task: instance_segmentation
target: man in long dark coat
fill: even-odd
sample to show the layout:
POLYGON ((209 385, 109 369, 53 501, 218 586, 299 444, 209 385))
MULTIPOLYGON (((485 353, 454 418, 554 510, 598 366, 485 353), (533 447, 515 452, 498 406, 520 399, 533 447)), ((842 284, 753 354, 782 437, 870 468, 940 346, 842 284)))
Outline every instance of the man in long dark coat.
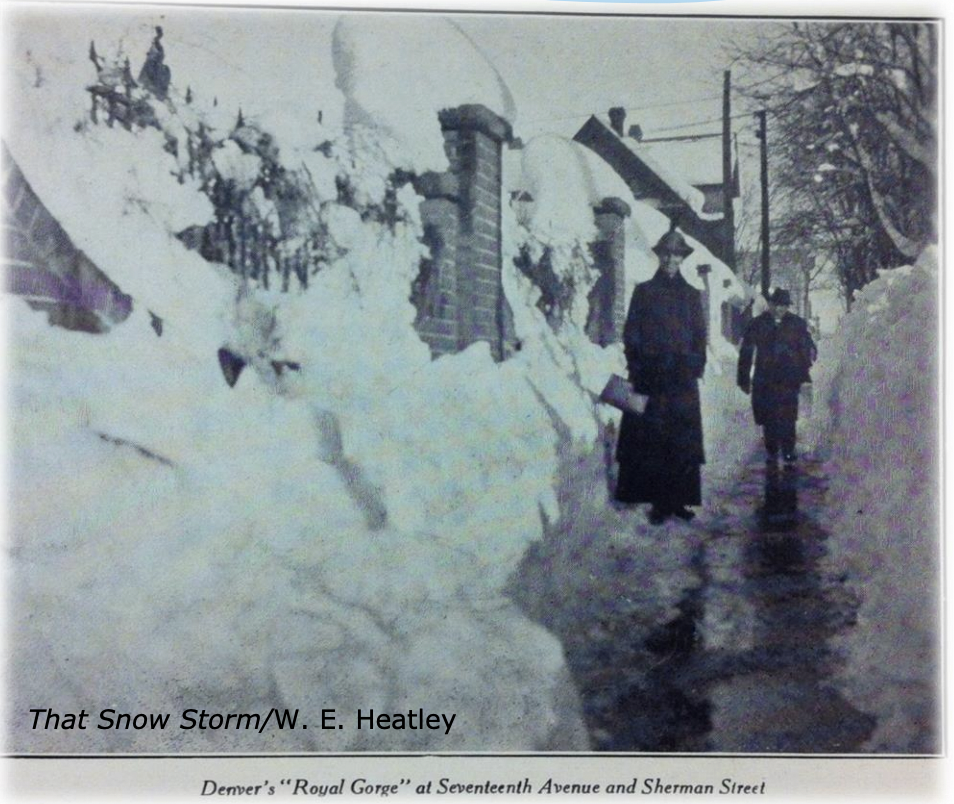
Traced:
POLYGON ((615 498, 626 503, 651 503, 649 522, 660 525, 671 514, 688 521, 695 515, 687 506, 701 505, 701 464, 705 462, 698 381, 705 369, 707 331, 701 293, 686 282, 679 270, 683 261, 693 250, 673 227, 654 247, 661 264, 652 279, 635 286, 624 330, 624 345, 630 381, 636 393, 646 398, 643 414, 623 413, 616 455, 620 468, 615 498))
POLYGON ((768 464, 776 465, 780 449, 787 466, 796 462, 796 426, 800 385, 811 381, 809 371, 817 353, 806 323, 802 318, 790 312, 791 298, 788 290, 776 289, 769 298, 769 309, 751 321, 745 332, 740 349, 737 377, 738 386, 747 394, 751 392, 753 411, 756 424, 762 426, 768 464), (752 373, 753 351, 755 355, 754 377, 752 373))

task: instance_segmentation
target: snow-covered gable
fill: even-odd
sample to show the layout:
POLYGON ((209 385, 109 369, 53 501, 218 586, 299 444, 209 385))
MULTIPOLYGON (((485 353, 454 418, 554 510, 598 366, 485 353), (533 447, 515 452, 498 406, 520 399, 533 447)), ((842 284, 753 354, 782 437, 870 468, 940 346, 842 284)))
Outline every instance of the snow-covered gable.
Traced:
POLYGON ((731 253, 733 233, 729 231, 722 212, 705 212, 706 196, 679 174, 678 168, 657 162, 645 147, 633 138, 620 136, 610 123, 607 116, 592 115, 573 138, 592 150, 623 179, 635 199, 664 211, 670 219, 677 221, 682 231, 707 244, 712 251, 724 259, 731 253))
MULTIPOLYGON (((677 166, 678 174, 705 195, 704 212, 715 217, 724 214, 723 153, 723 144, 721 136, 708 134, 696 139, 660 141, 642 141, 641 146, 661 165, 677 166)), ((740 166, 737 150, 732 150, 732 179, 730 190, 733 198, 740 198, 740 166)))

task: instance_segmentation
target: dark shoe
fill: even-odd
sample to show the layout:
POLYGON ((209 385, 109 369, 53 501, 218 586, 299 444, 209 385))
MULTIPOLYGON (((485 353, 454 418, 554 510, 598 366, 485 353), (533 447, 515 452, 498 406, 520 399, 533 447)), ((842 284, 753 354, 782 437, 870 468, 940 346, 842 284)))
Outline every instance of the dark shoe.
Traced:
POLYGON ((784 456, 784 461, 786 465, 791 465, 797 463, 797 455, 793 452, 791 453, 786 453, 784 456))
POLYGON ((673 515, 685 521, 690 521, 695 518, 696 513, 682 505, 673 510, 673 515))
POLYGON ((651 525, 660 525, 665 521, 669 514, 661 509, 653 505, 648 515, 648 520, 651 525))
POLYGON ((770 453, 766 455, 765 461, 766 465, 773 466, 777 464, 778 459, 778 455, 770 453))

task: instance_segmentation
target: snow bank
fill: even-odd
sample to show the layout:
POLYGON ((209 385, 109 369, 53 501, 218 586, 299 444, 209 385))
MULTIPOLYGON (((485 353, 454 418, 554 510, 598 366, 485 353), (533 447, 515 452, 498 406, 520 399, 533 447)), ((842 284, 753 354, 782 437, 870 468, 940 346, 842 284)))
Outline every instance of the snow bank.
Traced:
POLYGON ((576 143, 554 135, 547 135, 532 139, 522 151, 523 184, 534 199, 528 227, 540 240, 547 242, 576 240, 585 243, 592 241, 596 233, 592 208, 603 199, 595 190, 584 154, 584 149, 576 143))
MULTIPOLYGON (((131 318, 102 337, 50 328, 18 298, 3 301, 12 322, 12 618, 14 705, 28 709, 39 701, 58 710, 180 711, 189 706, 223 712, 336 706, 350 723, 341 731, 253 732, 13 732, 16 751, 405 750, 536 750, 587 746, 558 641, 516 611, 504 587, 528 545, 542 535, 541 510, 556 514, 554 480, 559 467, 555 430, 590 441, 597 431, 593 403, 572 350, 548 358, 539 320, 526 327, 530 347, 522 359, 495 365, 485 344, 433 361, 414 331, 409 292, 423 253, 417 195, 406 185, 395 194, 396 217, 386 223, 324 195, 319 213, 336 255, 303 293, 276 294, 239 287, 232 273, 201 260, 172 235, 183 223, 203 224, 210 212, 198 188, 173 177, 179 166, 154 130, 135 133, 85 123, 88 31, 103 31, 84 17, 85 29, 38 32, 25 23, 17 40, 12 98, 15 124, 3 132, 23 173, 75 241, 135 302, 131 318), (458 714, 452 733, 359 731, 349 726, 358 708, 395 712, 421 706, 458 714), (232 389, 224 382, 216 353, 225 345, 249 363, 232 389), (150 326, 150 310, 166 322, 161 337, 150 326), (275 372, 276 361, 293 361, 301 369, 275 372)), ((330 161, 378 179, 419 158, 381 145, 394 132, 367 127, 330 161)), ((164 129, 216 116, 206 93, 197 91, 193 109, 168 103, 164 129)), ((235 179, 248 175, 247 159, 233 150, 222 154, 222 167, 235 179)), ((356 81, 348 90, 375 110, 384 103, 356 81)), ((224 52, 213 26, 199 37, 212 53, 224 52)), ((471 76, 476 85, 500 90, 493 70, 471 76)), ((133 17, 138 43, 148 45, 152 25, 133 17)), ((171 23, 166 56, 176 77, 171 23)), ((381 200, 369 191, 363 212, 381 200)), ((355 55, 365 53, 348 26, 355 55)))
MULTIPOLYGON (((620 346, 599 348, 584 333, 592 271, 593 204, 628 191, 579 146, 548 137, 527 146, 514 187, 532 187, 535 214, 523 225, 505 204, 503 283, 520 349, 498 365, 484 343, 434 361, 414 331, 410 289, 425 252, 417 193, 392 181, 396 168, 442 170, 447 164, 436 114, 442 108, 478 101, 513 120, 512 102, 500 77, 460 33, 437 18, 369 17, 277 16, 254 32, 231 30, 212 10, 162 16, 164 48, 174 81, 167 103, 153 105, 163 131, 111 128, 89 121, 90 38, 113 63, 130 57, 134 72, 155 34, 156 21, 133 12, 77 14, 69 30, 23 12, 13 41, 6 141, 28 180, 80 249, 135 301, 131 318, 101 337, 50 328, 18 298, 3 301, 14 327, 11 366, 14 698, 16 707, 131 711, 265 711, 269 708, 399 711, 423 705, 459 715, 452 734, 304 730, 265 733, 13 733, 14 749, 39 751, 506 750, 580 749, 587 744, 559 642, 523 616, 511 601, 513 574, 531 545, 556 534, 568 590, 586 588, 586 573, 618 560, 609 548, 626 541, 627 560, 643 566, 646 596, 627 601, 651 626, 667 619, 692 578, 682 570, 697 542, 690 531, 659 548, 632 518, 607 506, 599 442, 618 415, 594 401, 610 373, 625 370, 620 346), (173 233, 209 222, 213 210, 197 183, 182 178, 183 154, 169 154, 164 133, 181 141, 201 125, 215 134, 214 168, 237 187, 251 187, 264 159, 238 141, 268 132, 286 171, 308 171, 328 259, 303 293, 254 289, 188 250, 173 233), (537 307, 541 290, 513 265, 522 246, 551 253, 554 274, 571 286, 566 317, 555 327, 537 307), (232 389, 223 378, 216 353, 225 346, 248 363, 232 389), (280 57, 272 66, 235 64, 236 54, 305 54, 301 64, 280 57), (613 536, 581 564, 578 554, 599 532, 613 536), (339 200, 339 181, 355 192, 351 201, 339 200), (153 328, 150 312, 163 320, 161 337, 153 328), (234 131, 240 108, 247 127, 234 131)), ((627 226, 628 287, 656 270, 650 247, 668 225, 639 202, 627 226)), ((707 427, 746 401, 729 397, 714 323, 714 355, 701 390, 707 427)), ((710 261, 714 317, 723 298, 740 291, 720 264, 697 243, 684 271, 690 283, 703 287, 694 265, 710 261)), ((711 470, 729 463, 717 425, 706 433, 711 470)), ((257 188, 250 198, 264 220, 275 214, 274 204, 257 188)), ((618 591, 618 576, 600 591, 607 600, 618 591)))
POLYGON ((543 398, 562 428, 567 428, 568 443, 574 447, 591 446, 598 437, 598 422, 608 414, 603 407, 593 405, 610 374, 619 369, 622 353, 618 346, 599 347, 584 333, 589 310, 587 298, 597 277, 588 245, 597 237, 593 208, 611 193, 604 177, 593 172, 593 163, 586 158, 586 149, 560 136, 541 136, 528 143, 519 153, 519 159, 504 160, 503 184, 514 192, 527 192, 532 199, 519 217, 513 205, 503 207, 503 288, 513 314, 515 336, 521 348, 508 362, 525 374, 535 394, 543 398), (570 291, 561 319, 549 322, 538 306, 542 290, 515 266, 522 251, 536 262, 547 252, 554 279, 570 291))
POLYGON ((832 513, 830 558, 838 571, 845 571, 864 595, 856 626, 843 641, 852 672, 843 671, 840 681, 861 710, 884 713, 868 746, 871 751, 922 752, 939 750, 927 735, 937 734, 938 713, 930 702, 938 701, 939 630, 925 627, 924 611, 939 611, 937 284, 937 254, 931 248, 913 266, 885 271, 861 292, 833 338, 821 345, 822 362, 816 369, 816 398, 810 436, 820 454, 827 459, 831 486, 827 499, 832 513))

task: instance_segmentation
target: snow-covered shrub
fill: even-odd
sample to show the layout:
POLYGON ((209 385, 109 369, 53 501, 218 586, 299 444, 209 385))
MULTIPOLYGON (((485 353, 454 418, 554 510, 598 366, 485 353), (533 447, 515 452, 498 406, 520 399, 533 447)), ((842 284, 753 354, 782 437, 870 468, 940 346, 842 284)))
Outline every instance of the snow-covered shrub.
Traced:
POLYGON ((513 261, 518 270, 540 290, 537 306, 554 329, 558 329, 567 321, 586 298, 587 292, 592 287, 595 270, 579 242, 562 248, 542 245, 530 235, 521 245, 518 256, 513 261))
POLYGON ((588 165, 581 154, 581 146, 556 136, 543 136, 530 141, 522 150, 519 182, 530 205, 518 219, 510 208, 511 221, 505 230, 509 240, 505 247, 505 260, 510 262, 540 291, 535 303, 555 331, 568 324, 580 329, 585 327, 588 310, 587 298, 597 278, 591 246, 597 236, 593 207, 602 200, 594 188, 588 165))
POLYGON ((165 139, 165 149, 175 161, 163 165, 183 183, 197 183, 212 205, 213 215, 210 221, 181 228, 177 235, 209 261, 225 264, 244 279, 266 289, 273 285, 287 291, 294 280, 303 287, 329 258, 321 204, 339 197, 340 167, 330 156, 332 144, 317 120, 311 128, 310 147, 294 142, 287 148, 298 160, 283 155, 282 146, 265 123, 246 118, 240 109, 231 127, 221 129, 221 115, 202 107, 188 86, 183 93, 177 85, 174 66, 165 64, 159 27, 136 82, 133 78, 130 57, 121 45, 107 57, 99 56, 93 42, 89 56, 96 69, 96 81, 88 89, 92 97, 90 115, 93 124, 111 126, 117 121, 132 134, 146 128, 160 129, 165 139))

